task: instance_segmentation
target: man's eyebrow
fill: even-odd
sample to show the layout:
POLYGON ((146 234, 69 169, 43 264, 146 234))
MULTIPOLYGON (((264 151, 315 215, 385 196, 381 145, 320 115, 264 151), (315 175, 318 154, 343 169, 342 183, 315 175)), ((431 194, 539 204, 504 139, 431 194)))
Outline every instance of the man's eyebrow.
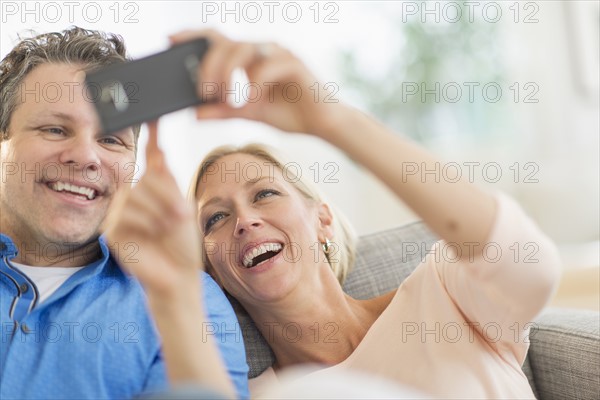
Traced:
POLYGON ((128 136, 135 137, 135 135, 132 128, 125 128, 118 131, 108 133, 102 132, 100 132, 100 136, 109 136, 113 135, 121 137, 124 136, 128 136))
POLYGON ((61 112, 53 111, 49 111, 51 112, 43 112, 39 114, 33 116, 31 120, 36 121, 44 118, 53 117, 71 122, 75 119, 75 118, 68 114, 61 112))

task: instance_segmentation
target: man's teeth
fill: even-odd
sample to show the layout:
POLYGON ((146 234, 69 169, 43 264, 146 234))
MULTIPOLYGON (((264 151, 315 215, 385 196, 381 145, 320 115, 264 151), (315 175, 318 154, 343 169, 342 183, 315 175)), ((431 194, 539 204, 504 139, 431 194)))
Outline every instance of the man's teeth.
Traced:
POLYGON ((53 190, 59 192, 65 191, 80 195, 86 196, 88 200, 92 200, 96 197, 96 193, 94 189, 83 187, 68 183, 62 182, 53 182, 48 186, 53 190))
POLYGON ((282 245, 278 243, 263 243, 250 251, 244 256, 243 260, 243 264, 247 269, 253 265, 253 260, 257 257, 265 253, 269 252, 278 252, 282 249, 282 245))

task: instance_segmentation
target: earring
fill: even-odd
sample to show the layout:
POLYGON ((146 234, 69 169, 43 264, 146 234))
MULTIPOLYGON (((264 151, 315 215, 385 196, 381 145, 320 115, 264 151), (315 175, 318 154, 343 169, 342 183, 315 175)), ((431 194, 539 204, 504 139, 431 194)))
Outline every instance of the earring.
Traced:
POLYGON ((331 247, 331 241, 327 238, 325 238, 325 242, 322 243, 322 247, 325 254, 328 255, 330 251, 331 247))

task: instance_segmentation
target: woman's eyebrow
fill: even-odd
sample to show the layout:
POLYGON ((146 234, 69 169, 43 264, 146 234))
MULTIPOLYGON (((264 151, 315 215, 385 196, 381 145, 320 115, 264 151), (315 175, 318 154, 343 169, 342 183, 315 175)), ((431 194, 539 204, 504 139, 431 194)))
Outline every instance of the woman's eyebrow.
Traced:
POLYGON ((274 182, 274 177, 270 176, 261 176, 261 177, 254 179, 247 179, 244 185, 247 186, 251 186, 263 180, 268 179, 269 179, 270 182, 274 182))
POLYGON ((209 200, 204 203, 200 203, 198 208, 201 210, 208 206, 213 204, 222 202, 223 200, 221 197, 217 196, 210 198, 209 200))
MULTIPOLYGON (((201 210, 208 206, 218 203, 223 202, 223 198, 219 196, 215 196, 204 202, 200 199, 198 203, 198 209, 201 210)), ((253 185, 264 180, 268 180, 272 182, 274 181, 274 178, 270 176, 261 176, 261 177, 254 179, 248 179, 244 182, 244 186, 248 187, 253 185)))

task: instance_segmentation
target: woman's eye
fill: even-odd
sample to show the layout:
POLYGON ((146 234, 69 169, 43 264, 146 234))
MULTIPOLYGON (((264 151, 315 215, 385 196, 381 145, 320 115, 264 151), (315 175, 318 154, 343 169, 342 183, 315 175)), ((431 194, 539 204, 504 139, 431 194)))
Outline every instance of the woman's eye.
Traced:
POLYGON ((258 192, 255 197, 257 201, 258 200, 262 199, 268 197, 281 194, 277 191, 272 189, 266 189, 258 192))
POLYGON ((205 233, 209 232, 213 225, 226 216, 222 213, 216 213, 209 217, 209 218, 205 224, 204 229, 205 233))

